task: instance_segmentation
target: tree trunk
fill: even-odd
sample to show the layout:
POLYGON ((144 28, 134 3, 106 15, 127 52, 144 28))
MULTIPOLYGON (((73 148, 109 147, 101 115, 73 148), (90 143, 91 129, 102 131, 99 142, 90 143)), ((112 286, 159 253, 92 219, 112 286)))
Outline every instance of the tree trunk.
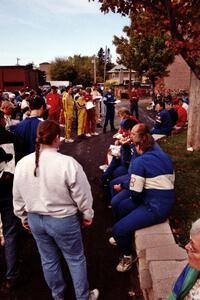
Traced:
POLYGON ((200 149, 200 81, 192 71, 191 70, 190 90, 189 97, 190 101, 189 110, 188 127, 187 140, 187 148, 188 148, 192 147, 194 151, 199 151, 200 149))
POLYGON ((155 104, 156 97, 155 92, 155 78, 151 78, 152 88, 152 100, 155 104))

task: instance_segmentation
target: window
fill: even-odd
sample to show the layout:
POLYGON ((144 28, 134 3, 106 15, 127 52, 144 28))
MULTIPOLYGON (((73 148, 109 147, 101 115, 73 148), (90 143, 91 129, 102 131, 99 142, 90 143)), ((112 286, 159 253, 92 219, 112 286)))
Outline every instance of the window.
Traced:
POLYGON ((7 82, 3 82, 3 86, 5 87, 16 86, 16 87, 20 86, 24 86, 24 82, 20 81, 21 82, 9 82, 5 81, 7 82))

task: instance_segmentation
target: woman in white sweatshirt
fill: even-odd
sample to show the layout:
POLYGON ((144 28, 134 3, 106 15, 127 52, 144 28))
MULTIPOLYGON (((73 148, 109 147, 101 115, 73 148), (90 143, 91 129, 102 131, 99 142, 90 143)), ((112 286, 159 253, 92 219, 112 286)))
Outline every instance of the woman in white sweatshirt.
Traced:
POLYGON ((73 282, 77 300, 94 300, 98 298, 98 290, 89 291, 87 279, 86 262, 83 247, 79 220, 77 215, 78 211, 82 214, 82 226, 85 227, 91 225, 93 216, 93 211, 92 207, 93 201, 91 189, 86 176, 80 164, 71 157, 62 154, 57 152, 60 141, 60 126, 54 121, 47 120, 40 123, 37 130, 36 151, 20 160, 17 165, 15 173, 13 191, 14 211, 17 216, 21 218, 23 224, 26 228, 30 228, 38 247, 41 258, 44 275, 47 283, 55 300, 59 300, 64 299, 64 294, 66 287, 61 268, 59 252, 61 251, 69 267, 73 282))

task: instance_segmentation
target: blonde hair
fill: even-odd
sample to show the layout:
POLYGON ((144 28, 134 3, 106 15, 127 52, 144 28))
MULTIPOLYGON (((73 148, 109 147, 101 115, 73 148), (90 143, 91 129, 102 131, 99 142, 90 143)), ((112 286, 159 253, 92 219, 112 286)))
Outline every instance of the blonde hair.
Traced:
POLYGON ((1 109, 10 108, 14 109, 14 107, 13 103, 8 100, 3 100, 5 101, 2 101, 1 109))
POLYGON ((124 119, 125 118, 128 116, 130 116, 130 114, 129 110, 125 107, 121 107, 118 111, 118 115, 119 117, 124 119))

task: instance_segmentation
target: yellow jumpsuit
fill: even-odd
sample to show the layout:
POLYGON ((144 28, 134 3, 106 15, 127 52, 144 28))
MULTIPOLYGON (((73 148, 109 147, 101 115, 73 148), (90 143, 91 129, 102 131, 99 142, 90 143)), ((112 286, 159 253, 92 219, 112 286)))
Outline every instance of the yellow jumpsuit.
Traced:
POLYGON ((69 139, 71 138, 72 126, 74 114, 74 101, 72 95, 71 95, 64 91, 62 99, 63 103, 63 107, 65 122, 65 139, 69 139))
POLYGON ((85 133, 86 121, 87 114, 85 106, 86 101, 85 101, 84 97, 80 96, 76 101, 75 103, 76 103, 77 110, 78 122, 78 126, 77 135, 80 136, 84 134, 85 133))

